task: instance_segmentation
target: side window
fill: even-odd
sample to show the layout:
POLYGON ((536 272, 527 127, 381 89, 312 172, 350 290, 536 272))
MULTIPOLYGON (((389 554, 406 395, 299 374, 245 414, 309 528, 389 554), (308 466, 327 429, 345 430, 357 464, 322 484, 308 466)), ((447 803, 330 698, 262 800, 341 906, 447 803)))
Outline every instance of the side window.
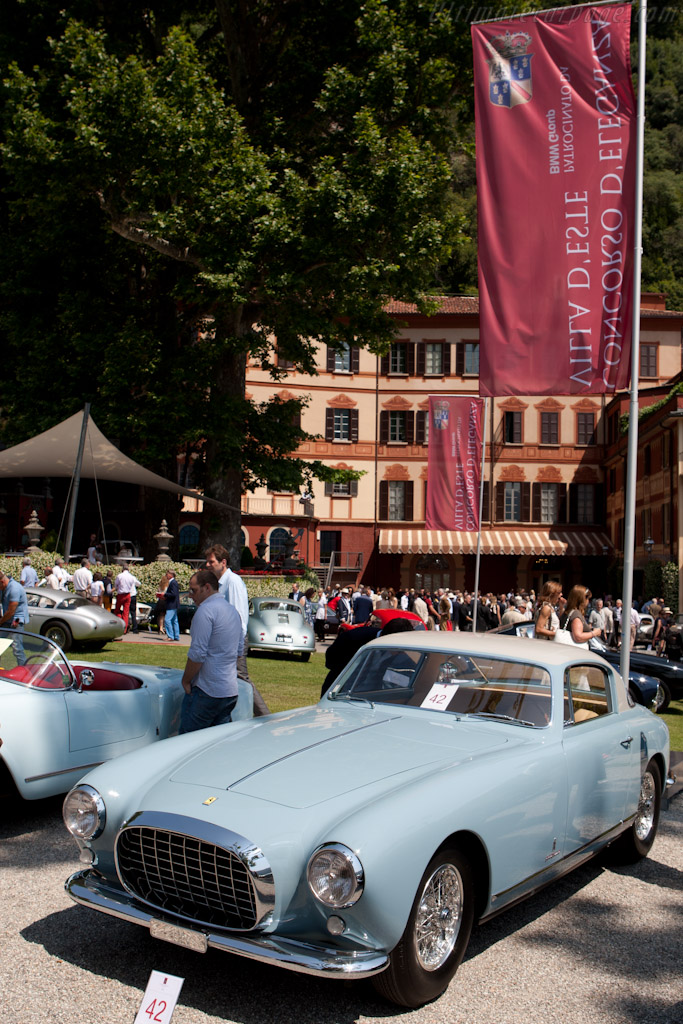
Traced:
POLYGON ((609 714, 611 710, 609 689, 606 672, 595 665, 577 665, 566 670, 565 681, 564 716, 565 725, 578 725, 589 720, 609 714))

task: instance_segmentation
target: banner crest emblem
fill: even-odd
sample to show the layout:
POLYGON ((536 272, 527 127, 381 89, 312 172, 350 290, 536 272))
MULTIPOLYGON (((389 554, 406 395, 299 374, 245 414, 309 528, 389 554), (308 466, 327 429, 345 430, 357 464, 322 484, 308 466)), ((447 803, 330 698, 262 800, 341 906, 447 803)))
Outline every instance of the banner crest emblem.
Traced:
POLYGON ((489 68, 489 99, 493 105, 508 108, 527 103, 532 99, 533 93, 531 62, 533 54, 528 53, 528 48, 531 43, 531 36, 524 32, 511 33, 507 31, 504 35, 494 37, 491 42, 485 41, 486 47, 492 57, 487 61, 489 68))

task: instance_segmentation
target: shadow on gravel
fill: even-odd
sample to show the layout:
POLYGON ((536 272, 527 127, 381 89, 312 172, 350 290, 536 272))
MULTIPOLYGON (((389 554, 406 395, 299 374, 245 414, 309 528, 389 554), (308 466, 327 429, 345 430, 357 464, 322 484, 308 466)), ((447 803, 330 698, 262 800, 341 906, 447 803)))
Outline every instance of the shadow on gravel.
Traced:
POLYGON ((38 801, 24 801, 18 798, 0 800, 0 866, 4 868, 39 867, 44 864, 61 862, 67 864, 78 860, 78 849, 63 825, 61 813, 63 797, 58 796, 38 801))
POLYGON ((316 1024, 354 1024, 370 1007, 394 1014, 401 1012, 398 1008, 376 1003, 369 982, 343 982, 318 979, 209 950, 206 954, 196 954, 151 938, 145 929, 75 906, 35 922, 20 933, 25 940, 43 946, 48 954, 91 973, 138 989, 141 998, 152 970, 167 972, 185 978, 180 1003, 208 1015, 251 1024, 272 1024, 296 1021, 300 1024, 310 1021, 316 1024))

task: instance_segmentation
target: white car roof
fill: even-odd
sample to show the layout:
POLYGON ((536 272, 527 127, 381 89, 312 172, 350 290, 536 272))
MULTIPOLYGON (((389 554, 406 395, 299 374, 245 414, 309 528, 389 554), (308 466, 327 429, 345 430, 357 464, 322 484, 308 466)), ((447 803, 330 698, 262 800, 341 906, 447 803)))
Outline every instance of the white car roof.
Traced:
POLYGON ((421 631, 412 633, 403 632, 379 637, 371 642, 371 646, 400 647, 404 649, 439 651, 449 654, 460 652, 474 655, 493 656, 549 668, 578 662, 597 664, 604 667, 606 662, 601 656, 581 647, 561 644, 539 639, 486 633, 478 633, 435 631, 421 631))

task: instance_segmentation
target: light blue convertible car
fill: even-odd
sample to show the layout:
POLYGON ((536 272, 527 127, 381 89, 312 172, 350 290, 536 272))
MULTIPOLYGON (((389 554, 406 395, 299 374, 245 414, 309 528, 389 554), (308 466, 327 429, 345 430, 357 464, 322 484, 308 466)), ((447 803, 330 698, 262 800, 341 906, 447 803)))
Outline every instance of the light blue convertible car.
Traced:
POLYGON ((89 865, 67 879, 67 890, 75 902, 148 928, 153 936, 201 952, 211 947, 298 971, 339 979, 371 977, 378 991, 395 1003, 415 1007, 442 994, 465 953, 472 927, 568 871, 608 844, 612 856, 628 862, 646 856, 654 839, 669 765, 668 729, 648 710, 632 703, 617 672, 602 659, 582 649, 496 636, 421 632, 383 637, 362 648, 318 705, 183 736, 124 757, 93 771, 65 798, 64 819, 89 865))
MULTIPOLYGON (((69 661, 59 647, 46 637, 0 628, 0 794, 18 794, 25 799, 39 799, 67 792, 86 772, 106 760, 176 734, 182 697, 181 670, 110 662, 69 661)), ((252 693, 250 684, 241 684, 240 699, 232 717, 252 717, 252 693)))

